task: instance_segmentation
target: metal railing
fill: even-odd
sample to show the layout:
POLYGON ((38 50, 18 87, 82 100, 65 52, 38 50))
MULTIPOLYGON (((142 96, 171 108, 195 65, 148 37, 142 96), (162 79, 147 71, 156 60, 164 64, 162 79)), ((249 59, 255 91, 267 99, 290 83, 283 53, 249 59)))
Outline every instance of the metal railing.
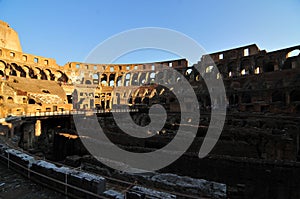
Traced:
MULTIPOLYGON (((20 169, 27 170, 27 178, 38 182, 38 183, 48 187, 59 192, 72 197, 77 197, 75 196, 69 192, 68 193, 68 188, 70 188, 88 195, 93 196, 97 198, 104 199, 108 199, 108 198, 102 195, 99 195, 94 193, 78 187, 70 184, 68 184, 68 173, 66 173, 64 182, 37 172, 30 169, 30 166, 26 167, 10 159, 9 154, 9 152, 7 156, 7 157, 1 154, 0 153, 0 157, 6 161, 7 161, 7 165, 8 169, 13 169, 13 168, 12 165, 19 167, 20 169), (64 190, 59 189, 50 185, 50 183, 44 183, 39 180, 35 179, 31 177, 31 174, 34 174, 46 180, 50 180, 51 181, 59 184, 64 186, 64 190)), ((17 168, 13 170, 15 170, 18 172, 17 168)), ((20 173, 23 174, 25 177, 24 173, 20 173)))
POLYGON ((21 114, 15 115, 10 115, 3 118, 0 118, 0 123, 10 120, 21 118, 35 117, 52 116, 72 115, 89 115, 96 114, 115 113, 123 113, 134 112, 138 112, 138 109, 123 109, 117 108, 119 109, 103 110, 74 110, 68 111, 70 110, 64 111, 55 111, 51 112, 47 111, 43 112, 29 112, 21 114))

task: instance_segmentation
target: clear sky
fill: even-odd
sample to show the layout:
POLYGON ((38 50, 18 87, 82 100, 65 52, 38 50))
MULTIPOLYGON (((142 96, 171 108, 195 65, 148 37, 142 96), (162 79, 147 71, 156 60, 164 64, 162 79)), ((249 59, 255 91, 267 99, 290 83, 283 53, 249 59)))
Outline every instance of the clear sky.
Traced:
MULTIPOLYGON (((0 0, 0 19, 9 23, 19 34, 24 52, 56 59, 58 64, 62 65, 69 61, 83 61, 90 51, 101 42, 113 35, 132 28, 153 27, 169 28, 183 33, 194 39, 210 53, 250 44, 255 43, 262 49, 270 51, 300 44, 300 0, 215 0, 204 1, 200 0, 109 0, 82 1, 76 0, 53 0, 49 1, 31 0, 0 0)), ((141 53, 134 53, 118 60, 122 62, 138 62, 157 61, 175 58, 172 54, 159 52, 155 53, 145 51, 141 53)))

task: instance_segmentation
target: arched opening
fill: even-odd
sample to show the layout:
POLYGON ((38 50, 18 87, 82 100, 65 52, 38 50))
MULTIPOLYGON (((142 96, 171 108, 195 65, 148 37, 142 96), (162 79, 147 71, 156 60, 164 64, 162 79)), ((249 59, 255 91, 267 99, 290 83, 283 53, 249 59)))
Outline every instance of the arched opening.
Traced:
POLYGON ((134 73, 132 76, 131 86, 132 85, 138 85, 138 73, 134 73))
POLYGON ((149 77, 150 78, 150 82, 154 82, 156 77, 156 73, 154 72, 152 72, 149 77))
POLYGON ((12 97, 8 97, 7 99, 8 103, 14 103, 14 101, 12 97))
POLYGON ((5 70, 6 66, 5 62, 0 61, 0 76, 3 76, 1 77, 5 76, 5 70))
POLYGON ((87 80, 86 79, 85 84, 90 85, 93 83, 89 80, 87 80))
POLYGON ((115 84, 115 74, 110 74, 109 79, 109 86, 113 87, 115 84))
POLYGON ((123 86, 121 85, 122 83, 122 76, 118 76, 117 81, 117 85, 115 86, 123 86))
POLYGON ((101 77, 101 81, 100 79, 102 86, 106 86, 107 84, 107 75, 106 74, 102 74, 101 77))
POLYGON ((295 90, 291 92, 290 95, 290 101, 293 102, 299 102, 300 100, 300 90, 295 90))
POLYGON ((110 66, 110 72, 114 72, 114 66, 110 66))
POLYGON ((17 76, 16 70, 11 66, 10 65, 10 70, 9 75, 13 76, 17 76))
POLYGON ((236 63, 234 62, 230 62, 227 67, 227 71, 228 77, 231 77, 235 75, 236 67, 236 63))
POLYGON ((241 75, 247 75, 252 74, 252 69, 251 62, 248 60, 243 60, 241 63, 240 67, 240 71, 241 75))
POLYGON ((67 81, 68 83, 68 78, 66 74, 60 71, 57 71, 61 73, 61 77, 57 79, 59 80, 58 81, 66 83, 67 81))
POLYGON ((26 77, 26 72, 21 68, 22 67, 14 63, 13 63, 11 64, 16 71, 19 71, 20 77, 26 77))
POLYGON ((31 78, 34 78, 35 75, 33 69, 30 67, 25 65, 24 68, 26 70, 25 73, 27 70, 27 76, 31 78))
POLYGON ((254 73, 257 74, 261 73, 263 70, 264 60, 263 62, 264 58, 262 57, 260 57, 256 59, 255 62, 255 69, 254 73))
POLYGON ((0 103, 3 103, 4 101, 4 100, 3 96, 0 96, 0 103))
POLYGON ((217 67, 218 71, 215 71, 219 73, 223 76, 223 74, 225 74, 226 73, 226 69, 223 64, 218 64, 217 67))
POLYGON ((255 74, 259 74, 261 71, 260 72, 260 67, 256 67, 254 72, 255 74))
POLYGON ((99 82, 99 76, 96 72, 94 75, 93 73, 93 84, 98 84, 99 82))
POLYGON ((110 80, 109 85, 109 86, 113 87, 114 85, 114 80, 110 80))
POLYGON ((296 50, 293 50, 288 53, 287 52, 286 58, 288 58, 295 57, 300 55, 300 50, 298 49, 294 49, 296 50))
POLYGON ((41 80, 47 80, 47 76, 43 70, 40 70, 41 80))
POLYGON ((188 76, 192 73, 193 70, 190 68, 191 69, 187 69, 185 72, 185 75, 188 76))
POLYGON ((146 80, 146 73, 142 73, 140 76, 139 80, 137 81, 139 81, 139 85, 141 85, 145 84, 146 80))
POLYGON ((128 73, 125 75, 125 79, 124 83, 125 85, 123 86, 129 86, 130 82, 130 79, 131 75, 132 74, 128 73))
POLYGON ((214 66, 212 65, 208 66, 207 66, 205 70, 205 73, 211 73, 213 70, 214 66))

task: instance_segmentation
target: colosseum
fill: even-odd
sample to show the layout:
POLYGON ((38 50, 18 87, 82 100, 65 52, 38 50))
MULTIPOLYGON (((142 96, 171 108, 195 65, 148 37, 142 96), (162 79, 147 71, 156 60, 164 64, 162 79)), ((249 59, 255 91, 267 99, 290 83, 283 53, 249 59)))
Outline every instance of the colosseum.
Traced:
POLYGON ((180 111, 193 111, 195 107, 186 95, 185 104, 178 104, 173 94, 158 84, 161 80, 171 85, 181 81, 182 76, 192 85, 198 99, 201 116, 196 140, 191 147, 191 152, 199 149, 197 143, 202 143, 210 120, 210 112, 220 103, 227 103, 227 114, 224 128, 219 141, 207 159, 199 160, 188 153, 165 170, 191 176, 223 182, 232 188, 227 192, 233 198, 243 195, 245 199, 261 196, 268 198, 278 198, 273 196, 283 195, 279 198, 299 198, 300 182, 298 178, 300 167, 299 163, 300 157, 299 117, 300 111, 300 45, 269 52, 262 50, 255 44, 203 55, 196 64, 190 66, 186 59, 181 59, 150 63, 121 64, 69 62, 62 66, 58 65, 55 59, 24 53, 21 47, 18 35, 7 23, 0 21, 0 102, 1 134, 9 137, 20 136, 19 146, 26 150, 36 150, 51 154, 59 154, 52 159, 61 161, 72 155, 82 155, 82 146, 77 145, 75 128, 70 119, 60 120, 51 119, 50 116, 68 115, 75 111, 84 111, 93 110, 98 113, 105 114, 104 125, 112 133, 111 140, 122 146, 136 147, 136 143, 126 142, 131 138, 124 135, 114 135, 118 132, 109 113, 129 106, 136 116, 137 123, 147 124, 145 117, 146 110, 154 104, 162 104, 171 116, 168 121, 170 128, 162 131, 165 137, 161 140, 157 137, 149 142, 137 143, 138 147, 147 148, 159 148, 168 142, 168 135, 175 131, 180 111), (226 99, 220 98, 216 102, 212 102, 203 77, 223 80, 226 91, 226 99), (74 142, 63 140, 62 132, 75 135, 74 142), (182 75, 169 74, 169 68, 174 69, 182 75), (46 116, 28 121, 27 116, 46 116), (199 168, 207 172, 197 172, 199 168), (48 137, 46 142, 43 136, 48 137), (54 129, 52 125, 59 127, 54 129))

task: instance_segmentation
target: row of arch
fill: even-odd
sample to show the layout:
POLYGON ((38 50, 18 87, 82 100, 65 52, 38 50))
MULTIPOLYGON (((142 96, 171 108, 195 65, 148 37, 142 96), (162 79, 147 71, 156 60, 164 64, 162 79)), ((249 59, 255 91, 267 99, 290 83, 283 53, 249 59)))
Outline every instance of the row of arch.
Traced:
MULTIPOLYGON (((300 90, 293 90, 289 92, 286 92, 277 90, 271 93, 270 100, 271 103, 281 103, 284 105, 291 103, 298 102, 300 102, 300 90)), ((239 95, 237 94, 231 94, 228 99, 229 103, 229 105, 236 105, 240 103, 246 103, 244 104, 252 103, 252 98, 250 93, 247 92, 240 95, 240 101, 239 99, 239 95)))
POLYGON ((45 68, 37 67, 32 67, 25 65, 22 66, 15 63, 6 63, 0 60, 0 76, 4 77, 5 76, 13 76, 29 78, 35 79, 48 80, 66 82, 70 81, 69 80, 68 76, 62 71, 45 68))
POLYGON ((177 82, 181 80, 180 74, 179 76, 178 73, 174 73, 174 71, 169 70, 165 70, 163 71, 154 71, 123 73, 125 74, 113 73, 97 73, 93 74, 92 78, 84 78, 82 79, 82 83, 87 84, 100 84, 103 86, 119 87, 122 86, 140 86, 154 82, 154 83, 163 84, 171 84, 177 82))
POLYGON ((269 56, 261 56, 254 58, 243 58, 240 62, 236 60, 233 60, 226 64, 220 63, 215 66, 212 64, 205 67, 203 73, 204 75, 208 73, 215 73, 215 78, 217 78, 216 75, 222 75, 222 77, 231 77, 247 75, 263 73, 268 72, 272 72, 276 70, 282 70, 291 69, 295 68, 300 67, 300 59, 296 60, 295 58, 300 56, 300 49, 295 49, 280 57, 276 56, 278 59, 270 59, 269 56), (217 69, 219 70, 220 74, 217 73, 217 69))

